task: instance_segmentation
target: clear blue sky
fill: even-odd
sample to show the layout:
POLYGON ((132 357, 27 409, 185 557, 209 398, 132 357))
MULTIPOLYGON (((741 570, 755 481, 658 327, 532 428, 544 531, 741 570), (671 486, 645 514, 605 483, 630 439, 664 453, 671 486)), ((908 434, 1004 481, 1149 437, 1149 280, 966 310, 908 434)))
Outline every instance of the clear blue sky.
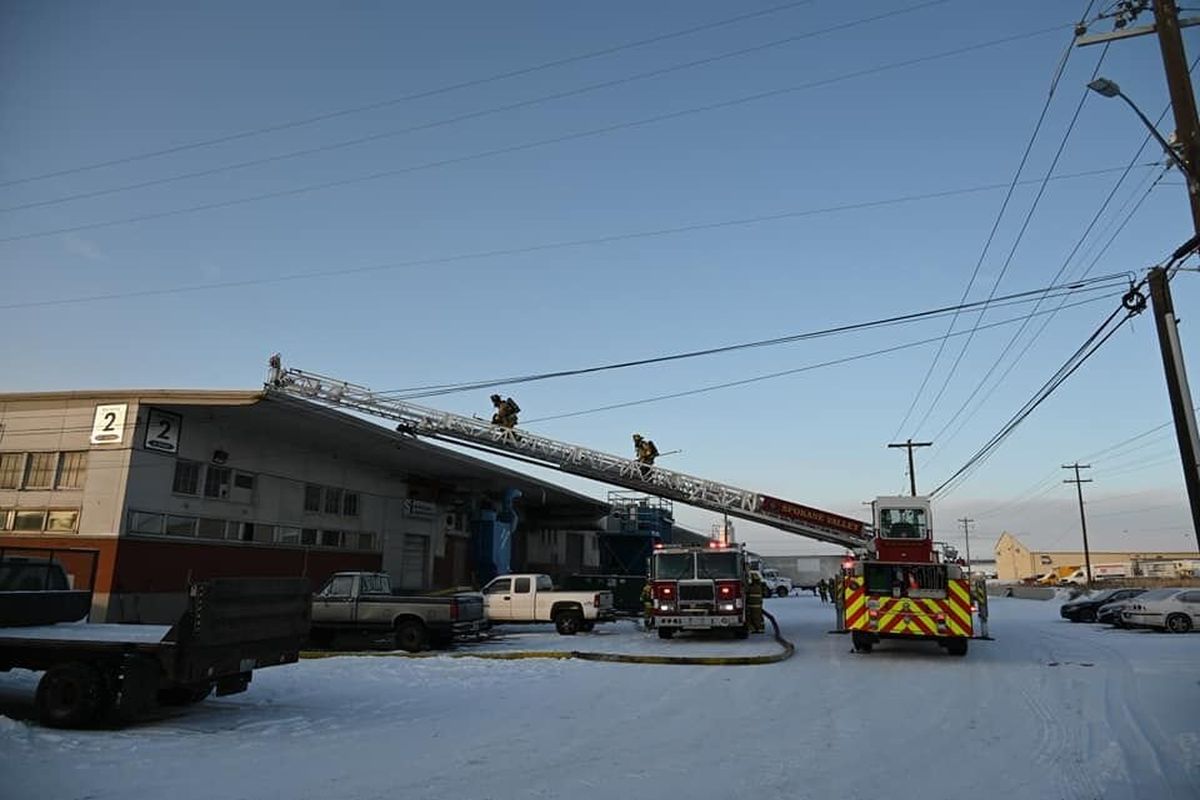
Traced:
MULTIPOLYGON (((541 103, 305 156, 133 190, 0 213, 6 390, 114 387, 256 387, 272 351, 291 364, 384 389, 579 366, 792 333, 955 303, 961 296, 1004 195, 998 190, 511 255, 447 261, 453 256, 849 205, 1009 182, 1084 3, 814 2, 558 66, 262 135, 0 188, 0 208, 36 203, 396 131, 756 47, 757 51, 541 103), (1062 28, 1011 43, 557 143, 525 145, 833 78, 1057 25, 1062 28), (397 170, 391 177, 169 217, 30 236, 397 170), (376 266, 392 268, 309 279, 54 305, 26 304, 376 266), (759 46, 838 26, 842 29, 769 47, 759 46), (862 24, 846 24, 904 9, 916 9, 862 24)), ((4 183, 385 101, 644 40, 771 7, 770 3, 479 3, 429 4, 30 2, 0 7, 0 181, 4 183)), ((901 453, 885 450, 934 355, 930 346, 716 392, 534 425, 539 433, 623 453, 634 430, 655 438, 669 466, 850 514, 873 495, 899 492, 906 483, 901 453)), ((1170 418, 1150 318, 1128 325, 935 512, 946 537, 955 516, 978 516, 977 537, 988 544, 1005 528, 1041 546, 1074 547, 1077 523, 1070 491, 1055 469, 1170 418)), ((774 372, 942 334, 945 320, 597 376, 511 387, 529 419, 774 372)), ((1188 547, 1182 485, 1168 430, 1094 465, 1094 526, 1100 546, 1188 547)), ((918 475, 926 489, 946 478, 1016 410, 1112 308, 1110 300, 1062 312, 961 431, 920 454, 918 475)), ((999 288, 1002 294, 1047 284, 1118 177, 1110 173, 1051 182, 999 288)), ((1189 235, 1189 217, 1179 175, 1168 174, 1091 271, 1095 275, 1148 267, 1189 235)), ((1126 106, 1090 97, 1055 169, 1067 174, 1125 166, 1145 134, 1126 106)), ((1155 40, 1145 37, 1111 46, 1101 69, 1155 118, 1168 99, 1155 40)), ((1095 46, 1071 53, 1024 177, 1043 176, 1102 51, 1095 46)), ((1016 329, 981 331, 925 425, 908 424, 900 436, 934 437, 970 394, 1016 329)), ((971 296, 987 297, 1037 188, 1017 190, 971 296)), ((1122 204, 1140 197, 1156 169, 1136 167, 1082 252, 1097 252, 1122 204)), ((1200 301, 1194 273, 1173 284, 1191 365, 1200 346, 1191 318, 1200 301)), ((487 391, 437 400, 454 411, 488 413, 487 391)), ((746 531, 761 550, 797 549, 792 537, 746 531)), ((948 369, 944 359, 917 409, 919 420, 948 369)), ((681 519, 706 530, 712 516, 688 511, 681 519)), ((984 322, 1014 317, 1023 307, 989 312, 984 322)), ((1077 275, 1091 260, 1072 261, 1066 275, 1077 275)), ((604 487, 564 480, 595 495, 604 487)))

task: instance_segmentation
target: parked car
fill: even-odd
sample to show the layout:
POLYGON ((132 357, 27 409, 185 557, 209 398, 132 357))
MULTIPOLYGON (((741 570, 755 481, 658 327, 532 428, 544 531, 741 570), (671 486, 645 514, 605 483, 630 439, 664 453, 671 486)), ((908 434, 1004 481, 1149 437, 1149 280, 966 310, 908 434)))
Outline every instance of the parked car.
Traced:
POLYGON ((405 596, 394 593, 388 574, 369 572, 340 572, 333 575, 313 597, 311 638, 317 645, 330 645, 338 633, 389 635, 397 648, 416 653, 430 646, 446 646, 457 636, 478 633, 485 624, 482 596, 472 592, 446 596, 405 596))
POLYGON ((1176 633, 1184 633, 1192 631, 1200 620, 1200 589, 1187 589, 1173 588, 1147 592, 1128 605, 1122 612, 1122 620, 1131 626, 1142 627, 1159 628, 1176 633))
POLYGON ((762 577, 766 590, 765 594, 783 597, 790 595, 793 585, 791 578, 782 575, 775 569, 767 568, 762 571, 762 577))
POLYGON ((550 576, 543 574, 509 574, 496 577, 482 588, 488 622, 494 623, 518 623, 553 622, 560 635, 573 635, 580 631, 591 631, 597 623, 615 619, 612 591, 555 591, 550 576))
POLYGON ((1126 588, 1121 588, 1088 593, 1063 604, 1060 609, 1060 616, 1071 622, 1097 622, 1099 608, 1103 605, 1133 597, 1144 593, 1146 589, 1126 588))

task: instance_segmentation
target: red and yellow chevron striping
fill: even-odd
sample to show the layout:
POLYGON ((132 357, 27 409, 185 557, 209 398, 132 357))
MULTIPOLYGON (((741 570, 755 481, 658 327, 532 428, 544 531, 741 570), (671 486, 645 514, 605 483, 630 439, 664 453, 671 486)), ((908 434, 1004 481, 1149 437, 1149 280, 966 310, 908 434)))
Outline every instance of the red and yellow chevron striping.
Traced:
POLYGON ((861 630, 884 634, 938 637, 971 637, 973 632, 970 592, 965 580, 950 580, 946 598, 916 598, 867 595, 861 577, 847 579, 845 591, 845 628, 849 630, 861 630))

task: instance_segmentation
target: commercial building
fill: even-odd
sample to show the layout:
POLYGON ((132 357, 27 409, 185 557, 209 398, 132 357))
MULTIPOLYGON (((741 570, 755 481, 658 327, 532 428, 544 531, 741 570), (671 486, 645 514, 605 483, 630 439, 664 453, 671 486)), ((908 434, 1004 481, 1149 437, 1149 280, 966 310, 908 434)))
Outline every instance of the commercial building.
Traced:
POLYGON ((95 564, 93 621, 168 621, 180 610, 189 581, 226 576, 307 576, 317 586, 334 570, 386 569, 402 589, 419 590, 477 583, 499 569, 519 569, 548 560, 560 572, 599 571, 599 533, 608 510, 607 503, 305 401, 258 392, 152 390, 0 394, 0 548, 13 555, 23 548, 58 548, 78 581, 94 579, 80 563, 86 553, 95 564))
MULTIPOLYGON (((996 573, 1000 580, 1014 581, 1037 577, 1059 568, 1082 566, 1085 561, 1083 551, 1038 551, 1032 550, 1010 533, 1004 532, 995 544, 996 573)), ((1093 567, 1104 564, 1131 564, 1148 564, 1156 562, 1170 562, 1194 560, 1200 558, 1196 551, 1105 551, 1091 550, 1090 560, 1093 567)), ((1146 577, 1156 577, 1147 570, 1146 577)))

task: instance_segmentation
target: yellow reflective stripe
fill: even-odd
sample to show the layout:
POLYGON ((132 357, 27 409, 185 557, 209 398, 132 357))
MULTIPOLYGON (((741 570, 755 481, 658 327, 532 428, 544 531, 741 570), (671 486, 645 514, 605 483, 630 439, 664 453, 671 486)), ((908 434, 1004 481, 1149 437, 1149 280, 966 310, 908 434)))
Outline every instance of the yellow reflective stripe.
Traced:
POLYGON ((851 617, 861 608, 865 605, 865 599, 861 594, 857 599, 848 604, 846 610, 846 614, 847 618, 851 617))
POLYGON ((949 584, 950 591, 964 604, 969 608, 971 604, 970 592, 962 586, 960 581, 950 581, 949 584))

